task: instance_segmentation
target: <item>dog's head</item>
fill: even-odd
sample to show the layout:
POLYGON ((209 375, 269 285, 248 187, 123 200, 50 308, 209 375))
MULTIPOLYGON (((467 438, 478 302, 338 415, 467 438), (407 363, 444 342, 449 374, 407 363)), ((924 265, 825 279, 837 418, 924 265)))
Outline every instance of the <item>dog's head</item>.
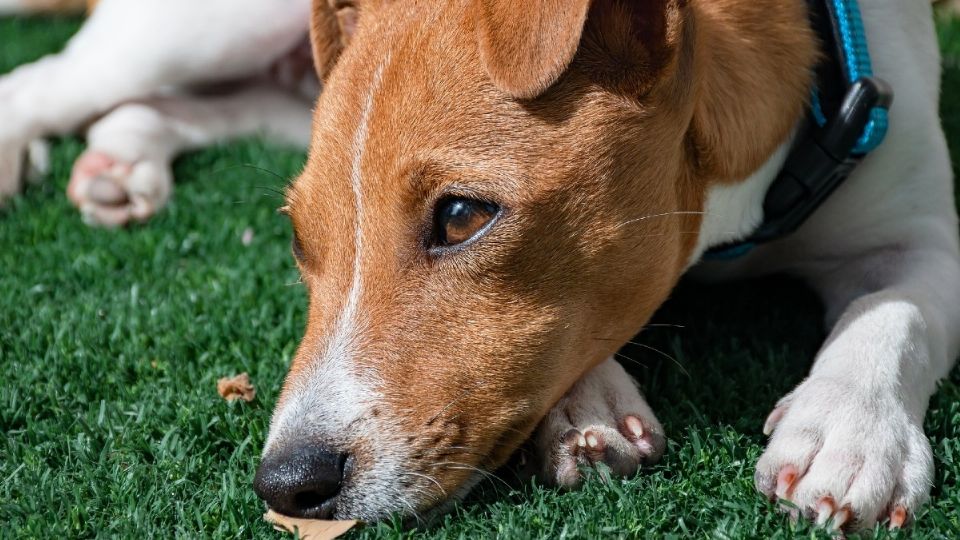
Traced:
MULTIPOLYGON (((305 170, 287 191, 295 237, 293 250, 310 297, 308 324, 278 402, 256 483, 258 492, 278 511, 304 516, 375 519, 393 512, 424 513, 462 495, 488 471, 504 462, 572 383, 634 336, 668 294, 693 255, 708 183, 743 179, 786 137, 801 110, 808 80, 791 81, 774 66, 756 80, 735 72, 709 75, 719 55, 739 53, 736 40, 707 39, 718 16, 683 0, 482 0, 333 3, 316 0, 312 28, 315 59, 325 86, 316 108, 313 140, 305 170), (781 93, 768 99, 739 95, 758 88, 729 87, 743 80, 781 93)), ((772 64, 758 48, 742 58, 727 58, 733 68, 745 61, 772 64)))

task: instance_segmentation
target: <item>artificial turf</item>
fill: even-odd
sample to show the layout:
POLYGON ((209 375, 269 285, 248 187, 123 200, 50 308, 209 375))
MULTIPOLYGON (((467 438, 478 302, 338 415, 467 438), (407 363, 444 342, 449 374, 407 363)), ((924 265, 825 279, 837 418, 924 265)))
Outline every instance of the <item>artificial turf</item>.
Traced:
MULTIPOLYGON (((0 513, 0 537, 277 537, 261 519, 263 508, 250 487, 272 406, 304 323, 305 297, 289 255, 289 224, 275 212, 283 184, 302 166, 303 151, 249 140, 195 152, 176 161, 176 194, 166 209, 148 224, 115 231, 86 228, 63 194, 70 165, 83 146, 79 139, 56 140, 51 175, 0 211, 0 513), (260 391, 254 403, 225 403, 214 390, 218 377, 248 371, 260 391), (246 230, 254 234, 248 245, 242 241, 246 230)), ((656 318, 667 325, 649 328, 639 339, 673 358, 639 347, 624 352, 624 363, 640 380, 670 437, 664 461, 631 479, 606 482, 593 478, 581 491, 565 493, 512 479, 509 470, 489 479, 469 501, 432 526, 405 531, 396 520, 352 532, 352 537, 521 538, 663 537, 781 538, 826 536, 801 523, 793 524, 753 490, 753 467, 765 444, 760 425, 774 402, 801 380, 824 334, 818 302, 802 285, 783 278, 715 287, 684 283, 656 318)), ((935 452, 937 471, 931 502, 923 508, 914 527, 893 537, 960 538, 960 372, 956 371, 933 398, 925 426, 935 452)), ((0 19, 0 74, 58 48, 80 25, 79 19, 0 19)), ((940 30, 945 56, 943 115, 955 154, 960 148, 960 23, 941 21, 940 30)), ((888 537, 879 528, 863 536, 888 537)))

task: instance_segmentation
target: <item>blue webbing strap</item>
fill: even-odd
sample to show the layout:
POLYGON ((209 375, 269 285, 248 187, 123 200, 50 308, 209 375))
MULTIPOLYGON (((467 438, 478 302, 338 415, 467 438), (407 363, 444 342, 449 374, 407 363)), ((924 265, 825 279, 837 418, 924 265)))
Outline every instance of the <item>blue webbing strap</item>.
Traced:
MULTIPOLYGON (((874 76, 864 27, 858 2, 854 0, 832 0, 831 6, 843 55, 841 59, 844 74, 847 79, 847 83, 851 84, 863 77, 874 76)), ((882 142, 888 127, 888 110, 881 107, 876 107, 871 111, 870 120, 852 153, 862 155, 871 152, 882 142)))

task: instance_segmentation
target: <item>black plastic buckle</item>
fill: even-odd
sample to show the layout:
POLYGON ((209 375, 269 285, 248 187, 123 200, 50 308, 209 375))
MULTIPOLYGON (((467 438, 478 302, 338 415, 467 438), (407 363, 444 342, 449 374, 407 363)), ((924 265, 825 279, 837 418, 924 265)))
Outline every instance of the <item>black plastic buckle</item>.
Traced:
POLYGON ((769 189, 763 204, 764 221, 747 239, 713 248, 707 252, 706 257, 713 259, 731 258, 744 253, 755 245, 785 236, 795 231, 850 174, 863 159, 862 155, 853 154, 853 150, 863 134, 875 107, 890 108, 894 94, 889 85, 879 78, 864 77, 853 83, 847 91, 836 115, 821 127, 814 122, 794 145, 781 171, 769 189))

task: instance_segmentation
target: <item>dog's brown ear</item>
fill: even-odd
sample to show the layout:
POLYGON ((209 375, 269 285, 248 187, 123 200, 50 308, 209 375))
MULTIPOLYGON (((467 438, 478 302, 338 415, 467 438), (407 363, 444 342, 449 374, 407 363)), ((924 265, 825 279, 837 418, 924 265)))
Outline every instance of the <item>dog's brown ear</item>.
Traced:
POLYGON ((358 14, 357 7, 354 2, 347 0, 313 0, 312 20, 310 27, 310 37, 314 62, 317 73, 321 81, 325 81, 340 55, 348 44, 356 28, 358 14))
POLYGON ((538 96, 556 81, 569 65, 578 47, 591 0, 475 0, 480 58, 491 79, 498 87, 517 98, 532 98, 538 96))
POLYGON ((513 97, 524 99, 537 97, 553 84, 570 66, 576 54, 580 56, 580 67, 594 80, 630 95, 642 94, 657 80, 676 49, 686 0, 474 0, 478 23, 480 59, 494 83, 513 97))

